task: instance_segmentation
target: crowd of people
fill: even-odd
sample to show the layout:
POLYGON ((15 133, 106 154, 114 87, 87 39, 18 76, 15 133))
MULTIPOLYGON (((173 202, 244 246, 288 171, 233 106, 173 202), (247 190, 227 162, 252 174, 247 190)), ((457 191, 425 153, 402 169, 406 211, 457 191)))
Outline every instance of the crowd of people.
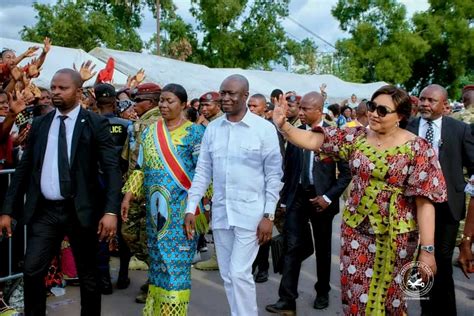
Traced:
MULTIPOLYGON (((377 89, 369 99, 358 100, 355 94, 340 104, 328 104, 325 84, 303 95, 275 89, 268 100, 263 94, 249 94, 249 81, 239 74, 229 76, 216 88, 191 101, 185 88, 178 83, 145 83, 145 70, 140 70, 121 88, 113 86, 113 59, 99 72, 94 86, 84 87, 84 83, 97 75, 91 62, 56 71, 49 88, 34 85, 51 46, 47 37, 39 58, 32 58, 39 48, 34 46, 18 56, 8 48, 1 53, 0 70, 0 169, 16 169, 10 183, 1 179, 0 238, 10 237, 27 224, 26 252, 15 255, 22 263, 25 315, 45 315, 48 287, 62 284, 53 275, 76 269, 81 291, 81 315, 101 315, 101 296, 113 293, 109 265, 111 253, 118 253, 120 265, 116 289, 129 287, 129 261, 133 257, 149 266, 148 279, 135 298, 138 303, 144 303, 143 315, 187 315, 190 300, 192 265, 201 270, 219 270, 232 316, 258 315, 256 284, 268 281, 270 251, 280 250, 280 258, 273 257, 273 266, 282 274, 276 301, 265 308, 270 313, 295 315, 301 263, 315 252, 316 258, 315 310, 329 307, 333 217, 340 212, 340 199, 344 200, 340 233, 340 265, 341 303, 344 315, 405 315, 407 308, 402 270, 414 260, 429 269, 423 280, 433 286, 421 299, 422 315, 457 315, 452 260, 456 245, 461 251, 457 261, 467 278, 474 270, 472 243, 474 229, 474 167, 474 121, 467 121, 474 108, 474 84, 463 88, 464 111, 451 118, 447 89, 435 83, 423 88, 419 96, 409 96, 404 90, 390 84, 377 89), (196 263, 199 252, 207 250, 206 237, 211 232, 216 249, 209 260, 196 263), (63 253, 65 248, 72 249, 73 260, 63 253), (283 243, 275 242, 274 225, 283 243), (31 58, 25 67, 17 66, 24 58, 31 58)), ((11 311, 0 296, 3 312, 11 311)), ((8 259, 2 254, 2 268, 8 259)))

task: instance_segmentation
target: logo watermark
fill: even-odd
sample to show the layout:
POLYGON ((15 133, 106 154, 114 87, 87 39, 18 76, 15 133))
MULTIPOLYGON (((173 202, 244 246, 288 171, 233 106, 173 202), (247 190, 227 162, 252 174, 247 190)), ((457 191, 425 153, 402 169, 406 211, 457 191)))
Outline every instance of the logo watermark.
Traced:
POLYGON ((402 290, 406 296, 405 299, 410 300, 421 300, 428 299, 426 295, 431 289, 433 285, 434 279, 434 275, 430 267, 426 264, 422 262, 418 261, 414 261, 408 263, 404 265, 400 271, 401 281, 400 285, 402 290))

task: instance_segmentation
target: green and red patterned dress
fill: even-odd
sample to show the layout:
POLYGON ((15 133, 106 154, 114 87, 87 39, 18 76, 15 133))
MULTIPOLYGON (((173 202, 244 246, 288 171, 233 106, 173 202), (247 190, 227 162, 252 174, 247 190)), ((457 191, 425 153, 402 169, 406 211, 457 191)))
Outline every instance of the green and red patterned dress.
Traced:
POLYGON ((340 260, 342 300, 344 315, 403 315, 407 308, 401 286, 400 270, 405 264, 414 260, 419 241, 415 197, 420 196, 437 203, 447 201, 447 191, 445 181, 435 152, 424 139, 417 137, 401 145, 384 150, 380 150, 367 143, 367 130, 363 127, 338 129, 333 127, 315 128, 314 132, 323 132, 326 137, 320 151, 336 156, 349 162, 353 178, 353 186, 343 212, 343 221, 341 227, 341 247, 340 260))

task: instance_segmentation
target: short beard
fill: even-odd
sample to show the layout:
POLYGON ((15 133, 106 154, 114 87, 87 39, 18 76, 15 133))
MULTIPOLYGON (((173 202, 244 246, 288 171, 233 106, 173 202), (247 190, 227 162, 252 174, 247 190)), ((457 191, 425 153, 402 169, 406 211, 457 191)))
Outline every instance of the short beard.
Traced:
POLYGON ((422 117, 424 119, 429 119, 431 117, 432 113, 430 112, 423 112, 425 113, 421 112, 418 112, 421 118, 422 117))
POLYGON ((52 101, 53 106, 56 108, 60 109, 64 107, 64 101, 58 102, 56 102, 52 101))

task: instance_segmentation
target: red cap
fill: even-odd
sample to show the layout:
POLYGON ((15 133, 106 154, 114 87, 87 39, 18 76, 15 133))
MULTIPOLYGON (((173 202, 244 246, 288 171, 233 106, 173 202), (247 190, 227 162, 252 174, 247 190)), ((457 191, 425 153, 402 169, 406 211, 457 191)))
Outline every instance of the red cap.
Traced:
POLYGON ((220 96, 219 93, 212 91, 211 91, 202 95, 199 99, 200 102, 205 102, 218 101, 220 100, 220 96))
POLYGON ((412 105, 418 105, 419 101, 418 97, 414 96, 410 96, 410 100, 412 105))
POLYGON ((133 93, 134 97, 140 95, 145 95, 160 94, 161 92, 161 87, 158 85, 154 83, 144 83, 139 85, 134 89, 133 93))
POLYGON ((463 94, 468 91, 474 90, 474 84, 470 84, 472 85, 467 85, 463 87, 462 92, 463 94))

